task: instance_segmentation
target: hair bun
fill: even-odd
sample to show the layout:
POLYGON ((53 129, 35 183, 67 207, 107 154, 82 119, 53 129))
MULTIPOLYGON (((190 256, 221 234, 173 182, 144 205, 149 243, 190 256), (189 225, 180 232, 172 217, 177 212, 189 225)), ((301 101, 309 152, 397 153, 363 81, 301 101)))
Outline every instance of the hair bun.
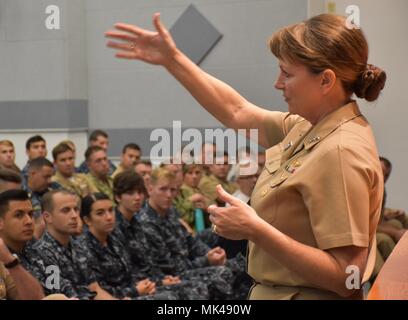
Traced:
POLYGON ((375 101, 378 97, 380 93, 383 89, 385 85, 386 79, 387 77, 385 71, 372 64, 368 64, 356 84, 355 93, 357 97, 362 98, 368 101, 375 101))

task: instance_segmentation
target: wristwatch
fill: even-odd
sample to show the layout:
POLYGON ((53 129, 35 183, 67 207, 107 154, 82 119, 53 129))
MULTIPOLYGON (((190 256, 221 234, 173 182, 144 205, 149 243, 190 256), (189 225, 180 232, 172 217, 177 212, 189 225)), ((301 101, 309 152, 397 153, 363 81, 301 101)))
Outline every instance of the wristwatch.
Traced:
POLYGON ((17 255, 15 254, 13 254, 14 258, 15 259, 10 262, 4 265, 7 269, 10 269, 15 267, 20 264, 20 261, 17 255))

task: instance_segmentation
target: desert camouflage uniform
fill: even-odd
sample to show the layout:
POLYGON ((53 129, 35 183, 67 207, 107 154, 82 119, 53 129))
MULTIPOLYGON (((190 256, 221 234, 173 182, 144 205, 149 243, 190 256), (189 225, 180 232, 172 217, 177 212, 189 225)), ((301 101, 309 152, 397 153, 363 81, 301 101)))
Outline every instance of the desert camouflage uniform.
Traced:
MULTIPOLYGON (((200 189, 191 187, 183 184, 180 189, 180 193, 174 200, 173 204, 174 206, 180 214, 180 216, 183 220, 189 224, 192 229, 196 231, 195 220, 195 208, 193 203, 189 199, 192 195, 197 194, 203 194, 200 189)), ((207 228, 211 227, 211 223, 209 219, 209 215, 204 211, 204 219, 205 227, 207 228)))
POLYGON ((62 189, 67 190, 76 194, 80 197, 82 198, 91 193, 91 190, 85 175, 84 174, 80 174, 74 173, 71 178, 66 178, 63 176, 58 172, 57 171, 53 177, 52 176, 52 181, 62 189))
MULTIPOLYGON (((86 163, 86 161, 83 161, 77 169, 76 173, 82 173, 86 174, 89 173, 89 169, 86 163)), ((111 160, 108 159, 110 169, 108 175, 112 175, 116 169, 116 167, 111 160)))
POLYGON ((108 176, 106 181, 103 181, 99 179, 90 173, 89 173, 85 175, 85 176, 90 188, 91 193, 103 193, 107 195, 110 199, 110 200, 114 201, 113 192, 113 180, 112 178, 108 176))

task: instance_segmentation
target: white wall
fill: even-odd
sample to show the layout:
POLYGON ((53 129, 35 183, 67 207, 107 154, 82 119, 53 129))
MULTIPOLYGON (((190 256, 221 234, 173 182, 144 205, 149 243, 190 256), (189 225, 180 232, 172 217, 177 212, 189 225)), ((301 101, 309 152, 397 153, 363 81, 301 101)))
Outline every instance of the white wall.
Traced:
POLYGON ((307 18, 307 0, 152 0, 146 1, 124 0, 117 1, 105 0, 88 0, 87 5, 90 127, 129 128, 138 127, 143 128, 172 127, 172 120, 181 120, 184 126, 199 127, 212 127, 221 125, 199 106, 187 92, 170 76, 160 67, 150 66, 139 62, 118 60, 113 57, 113 51, 105 47, 106 41, 102 35, 118 21, 138 24, 144 28, 152 29, 152 15, 156 12, 161 12, 162 20, 167 27, 171 27, 187 7, 192 3, 224 36, 206 58, 201 66, 209 72, 227 82, 252 101, 266 107, 285 108, 284 103, 279 93, 272 88, 277 72, 277 65, 267 45, 267 40, 278 27, 307 18))
POLYGON ((0 0, 0 68, 1 72, 0 81, 0 101, 19 101, 75 99, 87 99, 86 35, 84 31, 85 25, 85 0, 0 0), (57 30, 48 30, 44 24, 47 17, 45 10, 50 4, 59 6, 61 15, 61 28, 57 30))
MULTIPOLYGON (((408 70, 408 43, 407 39, 408 29, 408 0, 391 0, 387 1, 373 0, 337 0, 327 1, 323 4, 326 9, 329 2, 335 3, 336 13, 345 15, 345 10, 348 5, 356 5, 360 8, 361 18, 361 26, 368 39, 370 50, 369 62, 382 68, 387 72, 388 78, 385 90, 378 101, 374 103, 360 102, 362 111, 369 120, 374 130, 380 154, 388 158, 393 164, 393 171, 386 186, 388 206, 408 210, 407 192, 408 172, 407 166, 408 156, 408 135, 405 122, 408 115, 408 82, 407 78, 408 70)), ((322 5, 322 0, 310 0, 315 8, 322 5)))

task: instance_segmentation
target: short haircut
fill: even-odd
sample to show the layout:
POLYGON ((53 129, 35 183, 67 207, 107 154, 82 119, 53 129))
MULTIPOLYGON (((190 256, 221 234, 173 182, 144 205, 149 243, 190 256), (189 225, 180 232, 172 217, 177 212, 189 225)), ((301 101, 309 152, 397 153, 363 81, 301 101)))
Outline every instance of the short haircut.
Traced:
POLYGON ((142 164, 152 167, 152 162, 149 160, 142 160, 138 162, 135 164, 135 166, 139 164, 142 164))
POLYGON ((89 218, 92 210, 92 206, 96 201, 101 200, 107 200, 111 201, 111 199, 104 193, 93 193, 84 197, 81 203, 81 206, 80 215, 83 220, 85 216, 89 218))
POLYGON ((127 149, 131 149, 136 150, 140 152, 141 152, 141 148, 137 144, 133 143, 129 143, 125 145, 122 150, 122 154, 126 153, 127 149))
POLYGON ((64 140, 59 143, 61 143, 68 144, 71 148, 71 144, 74 148, 75 147, 75 143, 71 140, 67 139, 68 140, 64 140))
POLYGON ((120 196, 125 193, 136 191, 146 194, 146 191, 143 178, 133 170, 131 169, 120 173, 114 178, 113 185, 113 191, 115 196, 120 196))
POLYGON ((55 162, 57 160, 58 156, 59 155, 68 151, 72 151, 73 153, 73 149, 67 143, 62 142, 55 146, 52 151, 52 155, 55 162))
POLYGON ((88 162, 93 154, 99 151, 105 151, 104 149, 98 146, 91 146, 87 148, 84 155, 86 162, 88 162))
POLYGON ((33 159, 29 161, 28 168, 29 171, 35 170, 39 170, 45 166, 52 168, 54 168, 53 164, 48 159, 41 157, 39 158, 33 159))
POLYGON ((379 156, 380 161, 383 162, 385 163, 383 164, 385 164, 387 168, 391 170, 392 168, 392 163, 386 158, 381 156, 380 158, 379 156))
POLYGON ((154 185, 161 179, 163 179, 174 180, 176 177, 172 172, 165 168, 161 167, 157 168, 152 171, 150 182, 154 185))
POLYGON ((8 169, 2 168, 0 168, 0 183, 8 182, 17 183, 22 183, 22 180, 21 175, 19 175, 16 171, 8 169))
POLYGON ((104 131, 99 129, 92 131, 89 137, 89 141, 95 141, 97 140, 99 136, 103 136, 103 137, 107 138, 109 137, 107 133, 104 131))
POLYGON ((8 140, 0 140, 0 145, 4 145, 14 148, 14 143, 13 145, 12 141, 8 140))
POLYGON ((71 195, 77 197, 79 200, 79 197, 74 193, 70 191, 63 189, 58 189, 56 190, 52 190, 45 193, 41 200, 41 207, 43 211, 46 211, 50 213, 54 210, 54 204, 55 206, 54 199, 54 195, 57 194, 71 195))
POLYGON ((29 198, 27 192, 23 190, 9 190, 4 192, 0 193, 0 217, 4 217, 4 215, 9 209, 9 203, 12 201, 24 201, 29 200, 29 198))
POLYGON ((39 142, 43 142, 46 143, 45 139, 41 136, 40 135, 36 135, 31 137, 26 141, 26 150, 28 150, 30 149, 32 144, 39 142))

